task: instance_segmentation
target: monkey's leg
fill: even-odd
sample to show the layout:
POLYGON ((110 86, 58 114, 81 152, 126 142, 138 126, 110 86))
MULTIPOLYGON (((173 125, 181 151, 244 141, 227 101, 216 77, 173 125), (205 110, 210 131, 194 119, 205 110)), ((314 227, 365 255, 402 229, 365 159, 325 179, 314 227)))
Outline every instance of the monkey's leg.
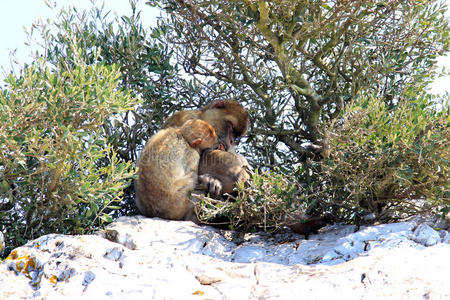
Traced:
POLYGON ((203 184, 203 189, 207 190, 210 194, 216 196, 225 193, 232 193, 235 186, 238 181, 247 181, 250 177, 249 173, 250 169, 247 160, 243 157, 235 153, 218 150, 211 150, 202 154, 199 165, 199 179, 202 186, 203 184))

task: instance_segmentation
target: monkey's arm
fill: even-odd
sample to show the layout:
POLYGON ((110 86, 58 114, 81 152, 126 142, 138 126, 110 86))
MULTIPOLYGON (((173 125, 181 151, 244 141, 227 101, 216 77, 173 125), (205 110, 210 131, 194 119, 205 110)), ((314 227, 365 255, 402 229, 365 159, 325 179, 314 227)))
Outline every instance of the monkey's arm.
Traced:
POLYGON ((219 150, 210 150, 204 152, 201 157, 199 165, 199 179, 202 189, 208 191, 211 195, 216 196, 225 193, 232 193, 237 181, 247 181, 250 177, 251 169, 246 159, 242 156, 232 152, 227 152, 219 150))

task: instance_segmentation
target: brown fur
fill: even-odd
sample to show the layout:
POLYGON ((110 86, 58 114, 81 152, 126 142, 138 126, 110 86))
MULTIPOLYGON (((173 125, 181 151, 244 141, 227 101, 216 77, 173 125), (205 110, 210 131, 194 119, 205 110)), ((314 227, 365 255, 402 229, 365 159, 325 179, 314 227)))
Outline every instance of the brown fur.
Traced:
MULTIPOLYGON (((251 169, 246 159, 242 156, 232 152, 227 152, 219 150, 208 150, 202 155, 199 166, 200 182, 203 186, 203 189, 208 190, 208 185, 211 185, 209 177, 216 179, 221 183, 221 193, 232 193, 237 181, 247 181, 250 177, 247 171, 251 169)), ((217 197, 217 192, 213 193, 217 197)))
POLYGON ((181 127, 187 120, 198 119, 206 121, 215 129, 219 143, 224 146, 225 150, 230 150, 234 147, 235 139, 246 134, 249 124, 249 119, 248 114, 240 104, 232 100, 222 100, 218 101, 215 101, 198 110, 194 110, 180 111, 169 117, 163 126, 163 128, 174 127, 181 127))
POLYGON ((195 188, 198 180, 198 167, 201 150, 212 147, 217 141, 214 129, 206 122, 199 120, 190 120, 180 128, 167 128, 156 133, 147 143, 138 161, 138 178, 135 184, 136 192, 136 204, 142 214, 148 217, 158 217, 175 220, 189 220, 196 221, 192 204, 188 198, 189 192, 195 188))
POLYGON ((208 191, 211 195, 216 196, 222 193, 231 193, 235 185, 238 180, 247 180, 249 176, 246 170, 250 169, 248 162, 243 156, 234 153, 235 138, 243 136, 247 132, 249 124, 248 112, 238 103, 232 100, 222 100, 220 101, 215 101, 198 110, 180 111, 169 117, 162 128, 175 127, 181 127, 187 120, 198 119, 203 120, 211 124, 215 130, 218 138, 219 148, 228 152, 218 150, 208 151, 201 157, 199 168, 199 177, 202 188, 208 191))

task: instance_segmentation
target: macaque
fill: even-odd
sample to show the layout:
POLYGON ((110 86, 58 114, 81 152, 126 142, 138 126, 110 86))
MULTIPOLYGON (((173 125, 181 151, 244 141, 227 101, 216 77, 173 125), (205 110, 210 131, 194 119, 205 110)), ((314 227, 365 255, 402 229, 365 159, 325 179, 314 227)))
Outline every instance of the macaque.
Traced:
POLYGON ((249 173, 250 167, 246 159, 242 156, 235 153, 234 149, 236 138, 243 136, 247 132, 249 124, 248 112, 238 103, 232 100, 220 100, 211 103, 198 110, 183 111, 177 112, 168 119, 163 126, 163 128, 174 127, 181 127, 187 120, 198 119, 203 120, 211 124, 216 133, 218 141, 217 149, 208 149, 201 157, 199 168, 199 173, 200 187, 209 192, 212 196, 216 197, 224 193, 231 193, 237 181, 241 180, 245 181, 249 179, 249 173))
POLYGON ((187 120, 194 119, 198 119, 206 121, 215 129, 219 144, 222 150, 228 151, 234 148, 236 138, 243 136, 247 132, 249 124, 249 119, 248 114, 244 108, 238 103, 232 100, 222 100, 218 101, 215 101, 198 110, 182 111, 177 112, 168 119, 163 126, 163 128, 174 127, 181 127, 187 120))
MULTIPOLYGON (((224 193, 232 193, 237 181, 246 181, 250 178, 249 173, 251 169, 246 159, 234 152, 235 140, 246 134, 249 124, 249 118, 245 109, 237 102, 231 100, 213 101, 199 110, 182 111, 177 112, 166 120, 162 130, 152 137, 145 147, 138 162, 138 179, 135 184, 136 190, 136 203, 142 214, 148 217, 157 217, 176 220, 189 220, 199 223, 192 204, 188 198, 189 191, 199 188, 216 197, 224 193)), ((305 236, 334 221, 329 216, 310 218, 299 223, 300 217, 294 215, 288 217, 285 225, 289 227, 294 231, 305 236)))
POLYGON ((147 143, 138 161, 138 178, 135 183, 136 193, 136 203, 140 212, 147 217, 157 217, 174 220, 190 220, 198 223, 193 206, 188 197, 190 192, 196 187, 198 180, 198 167, 200 159, 201 151, 211 147, 217 143, 215 131, 211 125, 201 120, 188 120, 179 128, 168 128, 160 130, 147 143))

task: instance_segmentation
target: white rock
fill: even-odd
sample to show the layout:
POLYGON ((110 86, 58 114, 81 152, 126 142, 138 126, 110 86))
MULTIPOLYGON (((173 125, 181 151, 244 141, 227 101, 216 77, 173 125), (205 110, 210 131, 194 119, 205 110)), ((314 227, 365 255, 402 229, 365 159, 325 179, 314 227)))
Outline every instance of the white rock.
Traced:
POLYGON ((442 233, 441 232, 442 239, 442 243, 446 244, 450 244, 450 233, 447 231, 441 231, 442 233))
POLYGON ((332 297, 338 299, 411 299, 418 298, 443 299, 450 296, 448 281, 450 274, 450 244, 442 242, 429 248, 415 242, 415 223, 411 222, 365 227, 354 233, 355 226, 335 225, 327 227, 324 233, 312 235, 308 241, 295 234, 272 235, 255 233, 246 235, 242 244, 237 245, 223 237, 219 230, 190 223, 138 217, 122 217, 97 235, 83 236, 68 236, 53 234, 41 237, 15 250, 0 266, 0 299, 131 299, 309 299, 326 299, 332 297))
POLYGON ((267 252, 266 251, 263 247, 255 246, 243 246, 238 248, 237 248, 234 254, 234 256, 232 260, 234 262, 239 262, 243 263, 259 261, 263 261, 266 256, 267 252))
POLYGON ((438 232, 426 224, 420 224, 414 231, 413 236, 413 240, 425 246, 431 246, 436 244, 440 242, 441 238, 438 232))

